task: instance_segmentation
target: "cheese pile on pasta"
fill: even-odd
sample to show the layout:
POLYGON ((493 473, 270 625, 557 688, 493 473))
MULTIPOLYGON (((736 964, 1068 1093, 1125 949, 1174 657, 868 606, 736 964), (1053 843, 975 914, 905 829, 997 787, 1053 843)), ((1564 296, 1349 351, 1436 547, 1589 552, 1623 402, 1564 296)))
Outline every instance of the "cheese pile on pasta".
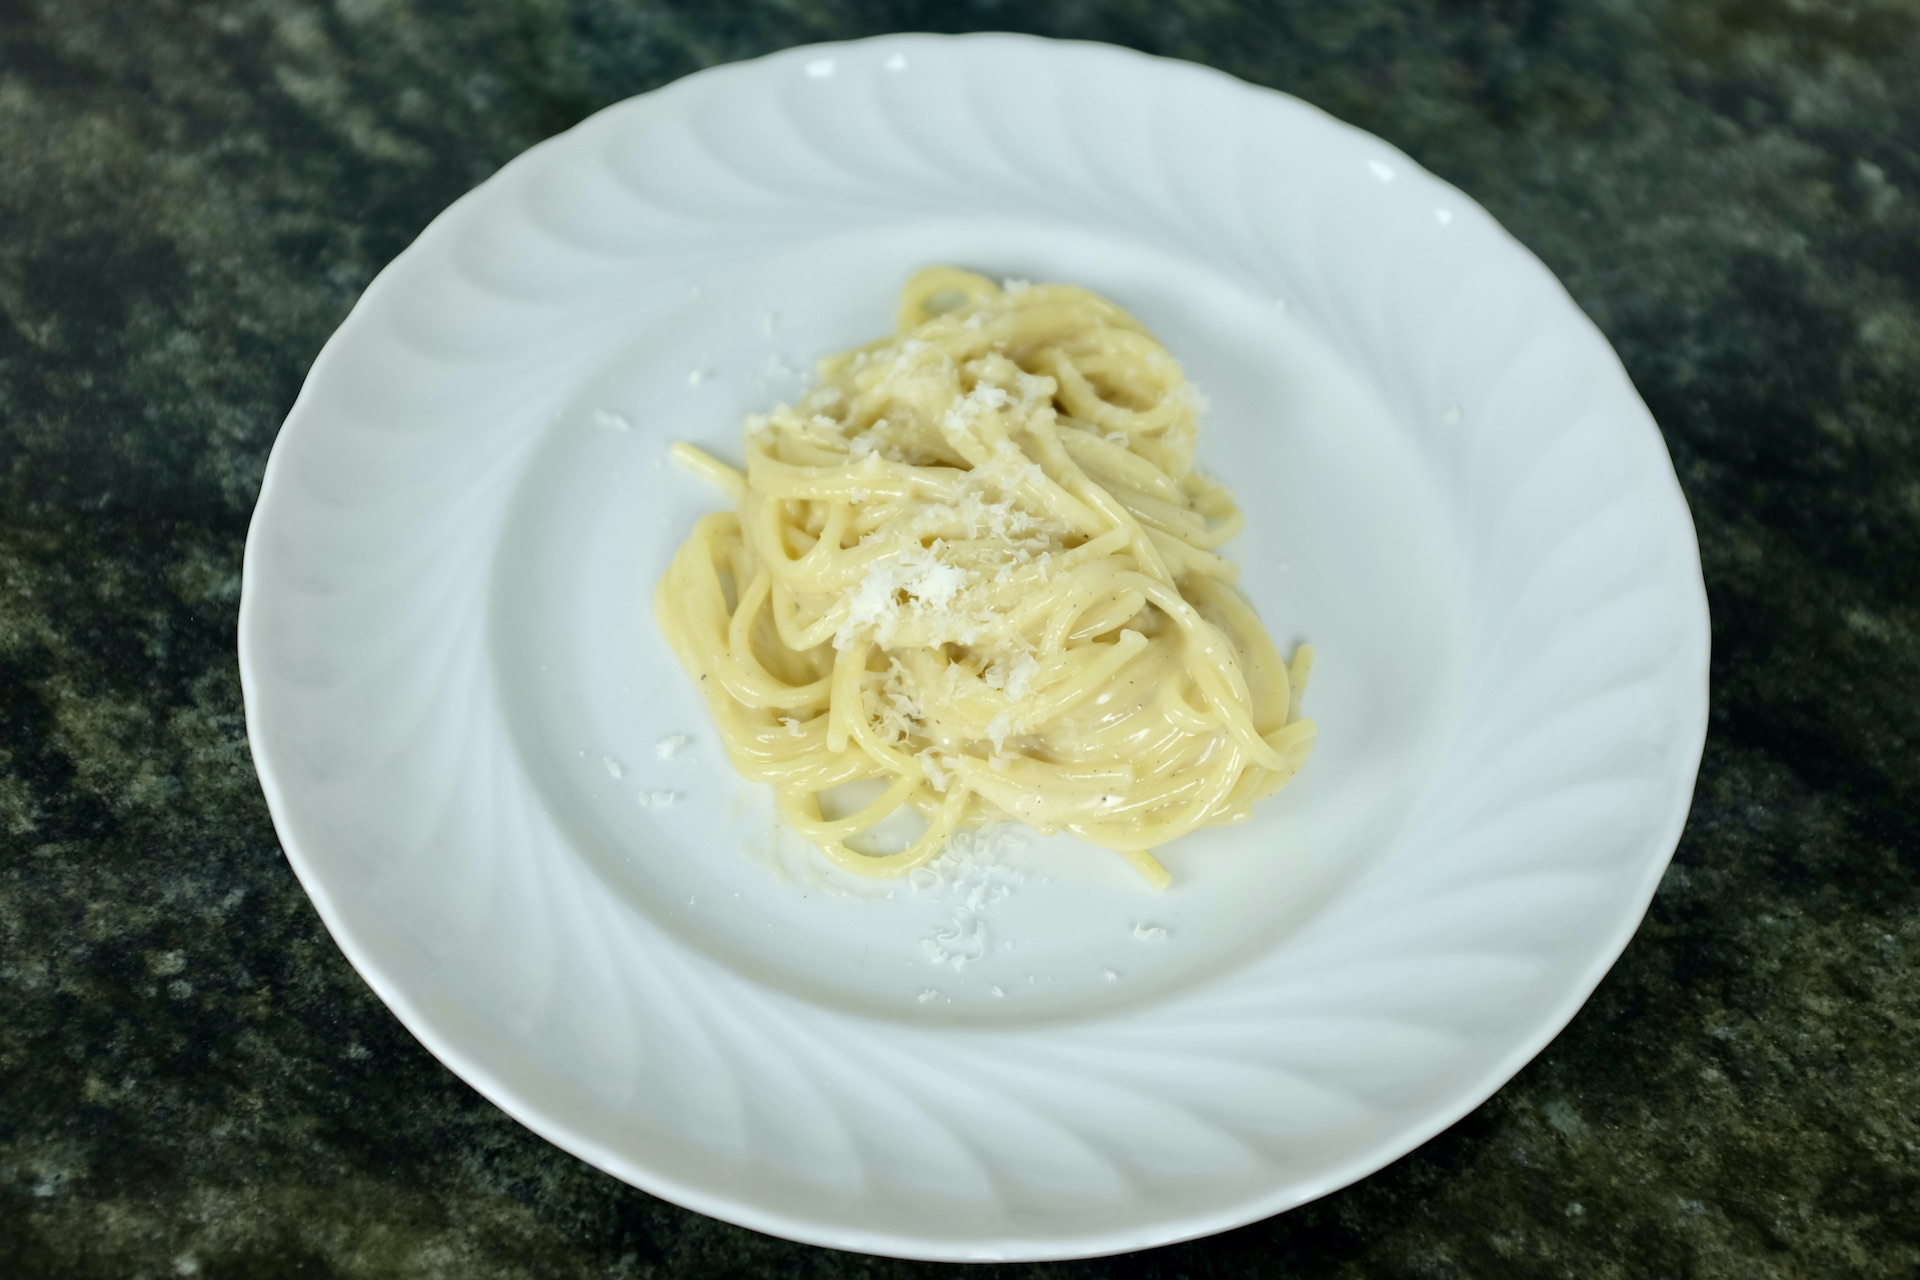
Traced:
POLYGON ((1239 820, 1302 767, 1315 730, 1298 712, 1312 652, 1302 645, 1289 669, 1233 582, 1237 569, 1214 553, 1243 523, 1230 494, 1193 467, 1199 397, 1169 353, 1127 312, 1076 286, 999 284, 952 268, 928 268, 903 289, 894 336, 822 361, 820 383, 795 405, 748 418, 744 473, 682 443, 674 456, 726 489, 737 509, 702 517, 657 586, 658 623, 707 701, 736 770, 776 788, 781 816, 843 868, 870 877, 898 876, 938 855, 953 830, 1012 819, 1047 834, 1062 830, 1125 855, 1158 887, 1169 877, 1148 850, 1203 826, 1239 820), (900 853, 862 852, 849 844, 905 804, 926 818, 925 833, 900 853), (878 799, 842 819, 823 818, 819 794, 862 779, 886 784, 878 799))

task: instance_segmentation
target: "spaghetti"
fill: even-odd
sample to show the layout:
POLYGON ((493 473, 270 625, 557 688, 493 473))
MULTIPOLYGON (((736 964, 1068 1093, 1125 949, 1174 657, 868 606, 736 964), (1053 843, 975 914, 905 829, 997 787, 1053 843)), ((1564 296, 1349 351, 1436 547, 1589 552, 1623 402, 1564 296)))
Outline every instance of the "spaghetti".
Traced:
POLYGON ((703 516, 655 590, 658 624, 706 699, 736 770, 776 788, 781 816, 843 868, 867 877, 899 876, 936 856, 953 830, 1012 819, 1121 852, 1158 887, 1170 878, 1149 850, 1203 826, 1238 821, 1302 767, 1315 731, 1298 709, 1313 654, 1304 645, 1284 664, 1217 549, 1243 525, 1228 492, 1192 465, 1201 399, 1171 356, 1130 314, 1071 285, 1025 286, 938 266, 916 274, 902 292, 894 335, 821 362, 821 382, 795 405, 748 418, 744 473, 684 443, 673 455, 726 491, 737 509, 703 516), (850 844, 905 804, 925 817, 926 831, 899 853, 864 853, 850 844), (862 780, 885 785, 876 799, 843 818, 823 816, 820 794, 862 780))

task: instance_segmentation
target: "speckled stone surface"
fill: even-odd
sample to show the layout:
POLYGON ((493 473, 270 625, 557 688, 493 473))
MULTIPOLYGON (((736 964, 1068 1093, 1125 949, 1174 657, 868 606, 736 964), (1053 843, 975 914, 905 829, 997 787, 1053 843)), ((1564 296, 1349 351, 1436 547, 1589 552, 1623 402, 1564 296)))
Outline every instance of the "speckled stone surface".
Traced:
POLYGON ((1920 8, 1910 0, 1682 0, 1675 3, 1389 0, 975 3, 336 0, 0 0, 0 1274, 9 1277, 898 1277, 939 1268, 831 1253, 757 1236, 652 1200, 544 1144, 473 1093, 414 1043, 343 960, 282 860, 247 754, 233 649, 242 542, 267 451, 314 355, 368 281, 438 210, 528 145, 606 104, 705 65, 801 42, 899 29, 1010 28, 1105 40, 1197 60, 1296 94, 1386 138, 1479 199, 1553 268, 1613 341, 1665 433, 1698 525, 1715 626, 1713 721, 1691 823, 1643 929, 1573 1025, 1496 1097, 1449 1132, 1365 1182, 1293 1213, 1202 1242, 1116 1259, 1004 1270, 1061 1277, 1903 1277, 1920 1275, 1920 8))

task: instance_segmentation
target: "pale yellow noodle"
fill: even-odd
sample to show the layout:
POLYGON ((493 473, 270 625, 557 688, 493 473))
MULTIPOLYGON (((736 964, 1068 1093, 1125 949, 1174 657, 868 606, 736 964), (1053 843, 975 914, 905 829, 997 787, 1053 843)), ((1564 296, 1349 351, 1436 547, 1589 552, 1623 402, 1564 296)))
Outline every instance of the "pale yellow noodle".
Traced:
POLYGON ((684 443, 672 454, 728 493, 737 510, 702 517, 656 589, 655 612, 664 633, 706 699, 735 768, 776 788, 782 817, 842 867, 866 876, 898 876, 936 856, 952 831, 1013 818, 1047 834, 1061 830, 1122 853, 1157 887, 1169 878, 1149 850, 1200 827, 1245 819, 1250 805, 1284 785, 1307 759, 1315 728, 1298 711, 1312 656, 1304 644, 1286 665, 1216 552, 1243 524, 1230 494, 1193 468, 1199 401, 1175 360, 1133 317, 1095 294, 1067 285, 1002 287, 979 275, 941 266, 917 273, 902 292, 894 336, 822 361, 820 383, 796 405, 749 419, 744 473, 684 443), (927 818, 927 831, 901 853, 865 854, 849 844, 905 804, 927 818), (863 809, 834 821, 821 815, 820 792, 868 779, 886 789, 863 809))

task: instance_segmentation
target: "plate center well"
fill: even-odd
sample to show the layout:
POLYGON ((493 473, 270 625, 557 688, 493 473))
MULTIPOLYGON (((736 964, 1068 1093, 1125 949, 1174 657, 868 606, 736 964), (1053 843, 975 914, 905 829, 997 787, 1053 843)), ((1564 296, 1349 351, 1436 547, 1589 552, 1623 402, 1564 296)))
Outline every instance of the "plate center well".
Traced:
POLYGON ((629 345, 554 422, 516 496, 493 576, 490 641, 518 756, 578 855, 649 922, 755 979, 837 1007, 911 1021, 1018 1022, 1087 1016, 1168 995, 1281 944, 1392 844, 1429 782, 1453 724, 1462 657, 1461 590, 1445 516, 1391 418, 1304 327, 1218 274, 1138 245, 1040 225, 932 222, 795 245, 683 290, 684 304, 629 345), (868 882, 839 872, 776 822, 769 791, 735 776, 704 707, 652 620, 652 589, 698 515, 725 506, 724 497, 664 459, 668 444, 683 439, 737 462, 744 416, 798 396, 815 359, 887 332, 899 286, 914 269, 941 261, 1001 276, 1082 284, 1135 312, 1164 342, 1211 400, 1198 445, 1201 465, 1228 483, 1247 512, 1247 529, 1223 550, 1243 567, 1241 585, 1284 652, 1306 640, 1318 654, 1304 709, 1321 727, 1314 755, 1297 779, 1241 826, 1200 832, 1159 851, 1176 880, 1167 892, 1150 890, 1118 856, 1068 839, 1020 835, 906 881, 868 882))

